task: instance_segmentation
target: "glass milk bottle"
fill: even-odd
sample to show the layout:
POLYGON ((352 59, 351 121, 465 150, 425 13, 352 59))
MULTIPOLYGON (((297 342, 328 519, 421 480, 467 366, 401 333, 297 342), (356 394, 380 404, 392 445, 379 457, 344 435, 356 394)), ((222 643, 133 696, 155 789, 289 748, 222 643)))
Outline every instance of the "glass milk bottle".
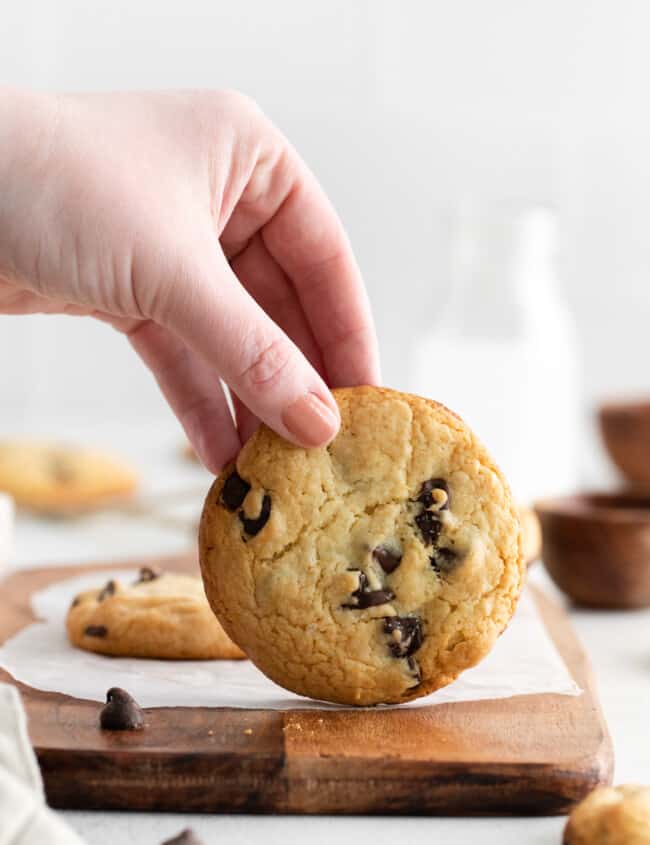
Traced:
POLYGON ((516 498, 523 502, 573 489, 577 481, 577 438, 580 415, 575 330, 555 275, 556 228, 554 212, 544 207, 519 207, 464 209, 452 240, 453 250, 452 289, 445 308, 416 346, 411 374, 413 392, 441 401, 462 416, 482 440, 508 478, 516 498))

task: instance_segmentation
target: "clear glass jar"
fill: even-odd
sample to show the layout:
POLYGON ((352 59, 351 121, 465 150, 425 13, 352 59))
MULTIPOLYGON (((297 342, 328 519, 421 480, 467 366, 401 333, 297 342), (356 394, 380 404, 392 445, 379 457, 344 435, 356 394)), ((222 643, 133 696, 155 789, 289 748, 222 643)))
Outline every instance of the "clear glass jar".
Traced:
POLYGON ((452 285, 449 299, 428 333, 416 345, 411 375, 411 390, 442 402, 461 415, 483 441, 508 478, 517 498, 524 501, 573 489, 577 481, 577 443, 580 409, 575 328, 555 273, 556 219, 549 208, 513 204, 462 208, 452 238, 452 285))

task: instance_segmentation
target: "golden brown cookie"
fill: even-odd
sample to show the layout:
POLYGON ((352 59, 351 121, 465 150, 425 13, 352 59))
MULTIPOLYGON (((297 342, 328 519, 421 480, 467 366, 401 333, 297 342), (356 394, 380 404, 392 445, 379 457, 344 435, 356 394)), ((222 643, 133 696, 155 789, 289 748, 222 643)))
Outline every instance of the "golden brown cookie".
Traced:
POLYGON ((229 639, 208 605, 200 578, 181 574, 160 574, 155 570, 143 567, 133 584, 125 585, 115 580, 109 581, 104 587, 79 594, 73 601, 67 616, 66 625, 70 642, 81 649, 108 655, 160 659, 245 659, 244 653, 229 639))
POLYGON ((262 426, 217 480, 206 498, 200 529, 200 558, 206 593, 223 626, 264 673, 289 690, 315 698, 358 705, 407 701, 444 686, 487 654, 513 614, 524 575, 518 518, 507 484, 481 444, 454 413, 432 401, 386 389, 361 387, 334 391, 343 419, 339 434, 328 447, 306 450, 292 445, 262 426))
POLYGON ((650 787, 634 785, 623 785, 616 787, 599 787, 573 809, 565 828, 563 841, 564 845, 650 845, 650 787))
POLYGON ((0 441, 0 490, 8 493, 14 498, 18 505, 35 511, 57 515, 87 511, 124 499, 131 495, 137 486, 137 475, 130 466, 108 454, 88 449, 30 440, 0 441))

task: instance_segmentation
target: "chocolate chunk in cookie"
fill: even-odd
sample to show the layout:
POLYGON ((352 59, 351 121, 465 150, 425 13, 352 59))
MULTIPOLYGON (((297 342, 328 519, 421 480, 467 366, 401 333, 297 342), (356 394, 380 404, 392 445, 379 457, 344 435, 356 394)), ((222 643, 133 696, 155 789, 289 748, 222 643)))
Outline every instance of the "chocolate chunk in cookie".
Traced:
POLYGON ((106 626, 102 625, 88 625, 84 630, 84 635, 92 637, 103 638, 107 636, 108 630, 106 626))
POLYGON ((433 511, 425 510, 415 516, 415 522, 421 534, 423 540, 426 545, 431 545, 435 544, 440 534, 442 526, 440 519, 433 511))
POLYGON ((445 547, 440 547, 435 549, 433 553, 430 557, 430 562, 433 569, 440 574, 446 574, 454 570, 461 561, 461 556, 453 549, 445 547))
POLYGON ((377 589, 373 590, 369 589, 368 578, 363 572, 359 571, 359 587, 351 595, 352 602, 343 605, 344 608, 353 609, 363 609, 384 604, 393 600, 395 596, 391 590, 387 589, 377 589))
POLYGON ((252 518, 247 517, 243 510, 239 512, 239 518, 245 532, 248 536, 252 537, 256 535, 261 531, 268 521, 271 511, 271 497, 266 493, 263 498, 261 510, 259 516, 252 518))
POLYGON ((242 504, 246 496, 251 489, 251 485, 243 479, 242 479, 235 470, 226 480, 222 489, 221 496, 221 502, 228 510, 233 511, 237 510, 242 504))
POLYGON ((448 509, 450 505, 450 497, 449 488, 445 480, 440 478, 435 478, 424 482, 417 497, 417 501, 424 505, 425 508, 434 507, 439 511, 448 509))
POLYGON ((162 571, 157 567, 144 566, 140 568, 138 577, 135 584, 146 583, 157 579, 161 577, 162 571))
POLYGON ((384 545, 381 545, 372 550, 372 556, 379 564, 384 572, 388 574, 392 573, 399 565, 402 559, 402 554, 389 547, 384 545))
POLYGON ((123 689, 114 687, 107 692, 105 705, 102 709, 100 715, 100 727, 105 730, 141 730, 144 726, 144 716, 141 709, 133 697, 123 689))
POLYGON ((390 636, 389 648, 392 655, 397 658, 409 657, 421 647, 423 640, 422 622, 418 617, 396 617, 385 617, 383 631, 390 636))
POLYGON ((104 601, 107 598, 115 594, 116 588, 116 582, 113 580, 109 580, 105 586, 97 596, 97 601, 100 602, 104 601))

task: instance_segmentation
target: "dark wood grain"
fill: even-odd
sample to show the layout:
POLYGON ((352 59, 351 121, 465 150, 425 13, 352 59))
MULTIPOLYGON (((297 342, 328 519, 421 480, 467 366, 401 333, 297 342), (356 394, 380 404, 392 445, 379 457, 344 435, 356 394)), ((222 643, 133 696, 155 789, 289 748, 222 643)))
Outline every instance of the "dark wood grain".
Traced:
MULTIPOLYGON (((112 735, 98 730, 100 704, 34 690, 18 684, 28 713, 30 734, 44 777, 49 803, 60 808, 202 811, 209 812, 472 814, 552 814, 564 812, 597 784, 610 781, 613 760, 611 743, 595 694, 589 666, 563 612, 540 593, 535 596, 553 639, 585 694, 579 697, 536 695, 505 700, 461 703, 411 709, 276 711, 194 708, 147 709, 145 731, 112 735)), ((32 621, 28 596, 45 585, 80 572, 78 566, 17 573, 0 585, 0 642, 32 621)), ((194 559, 154 561, 165 569, 189 571, 196 567, 194 559)))

